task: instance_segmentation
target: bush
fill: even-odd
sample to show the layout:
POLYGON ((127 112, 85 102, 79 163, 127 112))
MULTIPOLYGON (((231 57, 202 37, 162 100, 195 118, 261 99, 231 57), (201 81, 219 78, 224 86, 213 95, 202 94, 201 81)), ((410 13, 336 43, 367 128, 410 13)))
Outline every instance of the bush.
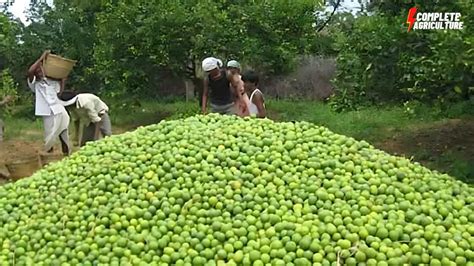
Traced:
MULTIPOLYGON (((333 106, 338 110, 348 110, 356 108, 360 104, 377 104, 389 102, 401 103, 410 100, 416 100, 428 102, 437 101, 443 98, 450 102, 469 99, 472 94, 473 80, 472 76, 474 59, 474 49, 472 49, 473 35, 472 27, 467 27, 463 30, 442 31, 438 30, 428 31, 413 31, 407 32, 405 23, 407 10, 398 10, 396 16, 387 16, 387 10, 378 10, 374 15, 340 19, 332 29, 335 36, 335 46, 338 52, 336 76, 334 80, 337 95, 333 100, 333 106)), ((462 20, 467 26, 473 19, 470 14, 474 14, 474 7, 461 1, 455 2, 441 2, 436 5, 432 3, 423 6, 423 10, 461 11, 463 15, 462 20)))
POLYGON ((10 96, 14 97, 14 101, 9 102, 6 109, 4 106, 0 107, 0 108, 4 108, 6 111, 6 115, 10 115, 11 111, 11 108, 15 103, 18 97, 18 93, 17 91, 18 85, 13 79, 8 68, 3 70, 0 74, 0 102, 6 96, 10 96))

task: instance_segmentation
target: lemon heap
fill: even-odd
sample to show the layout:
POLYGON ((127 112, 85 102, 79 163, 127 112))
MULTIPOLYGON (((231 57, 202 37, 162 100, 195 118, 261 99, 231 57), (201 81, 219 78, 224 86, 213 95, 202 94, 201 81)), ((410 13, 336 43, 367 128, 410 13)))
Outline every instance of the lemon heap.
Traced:
POLYGON ((270 120, 244 119, 232 116, 199 115, 181 120, 166 121, 88 144, 75 154, 38 172, 31 177, 0 187, 0 265, 299 265, 401 265, 405 264, 466 265, 474 261, 474 188, 451 177, 423 167, 404 158, 392 156, 371 146, 367 142, 336 134, 323 127, 304 122, 277 123, 270 120))

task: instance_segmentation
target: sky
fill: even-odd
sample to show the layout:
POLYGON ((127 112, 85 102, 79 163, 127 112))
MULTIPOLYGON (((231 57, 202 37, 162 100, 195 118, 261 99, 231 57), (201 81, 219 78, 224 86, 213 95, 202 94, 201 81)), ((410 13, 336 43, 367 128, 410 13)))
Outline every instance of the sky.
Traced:
MULTIPOLYGON (((26 19, 26 15, 23 13, 28 9, 30 2, 30 0, 13 0, 14 2, 12 6, 11 5, 9 9, 13 14, 13 15, 19 18, 25 24, 27 23, 26 19)), ((52 4, 53 0, 47 0, 45 1, 49 4, 52 4)))

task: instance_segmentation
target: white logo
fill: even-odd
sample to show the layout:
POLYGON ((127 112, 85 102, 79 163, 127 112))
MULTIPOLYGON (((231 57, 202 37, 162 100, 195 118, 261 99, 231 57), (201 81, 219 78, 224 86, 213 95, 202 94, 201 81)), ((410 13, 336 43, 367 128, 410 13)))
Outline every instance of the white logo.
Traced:
POLYGON ((409 11, 407 19, 407 23, 409 24, 408 31, 410 31, 413 27, 413 30, 463 30, 463 23, 461 20, 461 13, 457 12, 447 12, 443 13, 439 12, 417 12, 417 8, 413 6, 409 11))

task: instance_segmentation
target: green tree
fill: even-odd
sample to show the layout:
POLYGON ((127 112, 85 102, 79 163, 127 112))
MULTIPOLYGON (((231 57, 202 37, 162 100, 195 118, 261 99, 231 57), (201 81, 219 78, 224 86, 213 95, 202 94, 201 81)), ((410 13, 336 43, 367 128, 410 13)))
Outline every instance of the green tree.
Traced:
MULTIPOLYGON (((396 5, 379 2, 372 7, 376 14, 369 16, 363 16, 338 23, 332 29, 336 37, 337 61, 338 66, 335 81, 338 93, 333 102, 335 108, 340 110, 357 108, 361 103, 373 103, 400 102, 410 100, 421 100, 425 101, 467 99, 472 92, 473 82, 472 78, 474 58, 474 50, 472 49, 473 31, 471 27, 466 27, 462 30, 442 31, 437 30, 427 31, 407 31, 406 21, 408 9, 419 2, 396 5)), ((472 22, 473 5, 463 1, 426 1, 418 5, 419 9, 432 12, 461 12, 463 22, 467 25, 472 22)))
POLYGON ((151 3, 147 1, 138 1, 132 2, 120 1, 115 5, 107 5, 106 11, 100 14, 97 23, 98 42, 95 48, 95 69, 104 80, 105 88, 115 93, 127 90, 143 91, 153 83, 153 78, 159 78, 160 70, 166 69, 183 76, 194 77, 196 66, 205 56, 218 56, 224 59, 236 58, 259 67, 268 72, 284 73, 291 69, 298 54, 310 53, 315 46, 314 13, 316 6, 315 1, 279 2, 257 1, 183 1, 151 3))
POLYGON ((99 0, 75 1, 56 0, 54 7, 39 3, 32 2, 29 15, 31 22, 27 27, 19 27, 19 40, 6 46, 14 47, 7 58, 16 79, 23 82, 25 69, 46 49, 52 49, 53 52, 78 61, 68 82, 82 89, 118 95, 128 92, 139 94, 157 90, 158 81, 169 75, 174 75, 180 78, 190 78, 197 82, 198 71, 201 60, 207 56, 218 56, 224 60, 237 59, 268 73, 282 74, 292 70, 298 55, 318 52, 323 47, 328 47, 327 43, 321 46, 314 27, 315 17, 314 12, 321 2, 312 0, 290 1, 153 1, 99 0))

